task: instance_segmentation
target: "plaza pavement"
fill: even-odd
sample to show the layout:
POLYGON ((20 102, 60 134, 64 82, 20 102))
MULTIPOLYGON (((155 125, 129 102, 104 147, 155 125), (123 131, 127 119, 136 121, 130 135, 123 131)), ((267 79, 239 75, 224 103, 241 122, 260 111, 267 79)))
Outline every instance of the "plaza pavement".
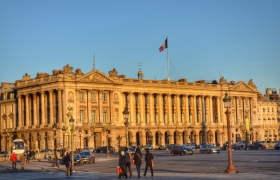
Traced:
MULTIPOLYGON (((115 173, 108 173, 88 172, 84 172, 80 171, 76 172, 73 172, 73 176, 65 177, 65 168, 66 167, 62 166, 58 168, 54 167, 50 167, 50 163, 48 162, 33 163, 27 164, 25 170, 19 170, 20 166, 20 162, 17 165, 18 170, 10 170, 11 162, 7 161, 8 162, 0 162, 0 180, 10 180, 17 179, 24 180, 47 179, 95 179, 102 180, 117 179, 118 175, 115 173)), ((152 178, 149 169, 145 178, 141 173, 140 179, 164 180, 165 179, 182 180, 184 179, 189 180, 193 179, 198 180, 225 180, 229 179, 240 180, 280 180, 280 172, 255 173, 245 173, 227 174, 222 172, 220 173, 187 173, 163 172, 158 172, 155 166, 154 171, 154 177, 152 178)), ((102 161, 112 160, 111 159, 101 158, 97 158, 95 162, 102 161)), ((132 178, 128 177, 128 179, 138 179, 135 170, 132 178)), ((121 178, 124 179, 124 177, 121 178)))

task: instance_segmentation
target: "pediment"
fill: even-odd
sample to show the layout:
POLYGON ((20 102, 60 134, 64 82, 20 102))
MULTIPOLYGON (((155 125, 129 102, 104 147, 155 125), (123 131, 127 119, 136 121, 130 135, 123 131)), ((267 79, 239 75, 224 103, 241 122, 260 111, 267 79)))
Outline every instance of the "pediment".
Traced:
POLYGON ((252 92, 256 92, 256 89, 255 89, 244 82, 242 81, 237 83, 230 89, 232 90, 243 91, 252 92))
POLYGON ((97 70, 94 70, 78 78, 77 81, 83 82, 87 82, 102 83, 114 83, 114 82, 111 78, 107 76, 103 73, 97 70))

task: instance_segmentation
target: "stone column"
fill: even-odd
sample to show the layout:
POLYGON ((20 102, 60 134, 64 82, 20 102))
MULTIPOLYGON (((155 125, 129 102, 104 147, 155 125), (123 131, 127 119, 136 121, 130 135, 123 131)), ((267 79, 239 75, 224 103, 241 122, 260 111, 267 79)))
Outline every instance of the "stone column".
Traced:
POLYGON ((140 114, 139 120, 141 124, 142 125, 146 124, 145 123, 144 108, 143 95, 143 94, 144 93, 139 93, 139 105, 140 109, 139 116, 140 114))
POLYGON ((134 115, 134 113, 135 115, 133 106, 134 104, 133 98, 133 94, 132 92, 128 92, 128 100, 129 98, 128 103, 129 115, 129 119, 130 125, 135 125, 135 122, 134 115))
POLYGON ((154 102, 153 95, 154 94, 150 93, 148 95, 149 103, 148 101, 149 107, 149 121, 150 125, 154 125, 155 124, 154 115, 154 109, 153 111, 154 107, 154 102))
POLYGON ((44 99, 45 101, 45 94, 44 96, 45 92, 43 91, 41 91, 41 110, 42 114, 41 112, 42 116, 42 125, 44 125, 46 123, 45 118, 45 104, 44 99))
POLYGON ((38 125, 37 108, 38 110, 37 105, 37 96, 35 91, 33 94, 33 115, 34 125, 38 125))
POLYGON ((210 96, 209 99, 209 122, 212 123, 213 123, 213 103, 212 98, 214 97, 210 96))
POLYGON ((162 94, 158 94, 158 123, 159 121, 160 125, 163 125, 164 114, 162 113, 164 113, 163 110, 163 98, 162 94))
MULTIPOLYGON (((109 109, 110 113, 109 111, 110 117, 110 123, 114 123, 114 118, 113 114, 114 116, 113 105, 113 94, 114 92, 113 91, 109 91, 109 96, 110 100, 109 105, 109 109)), ((89 118, 90 116, 90 108, 91 110, 90 106, 90 102, 88 100, 89 104, 88 102, 89 105, 88 108, 89 118)))
POLYGON ((18 128, 21 128, 23 126, 22 119, 22 95, 19 94, 18 97, 18 128))
POLYGON ((102 95, 103 91, 99 90, 101 91, 98 91, 98 103, 99 113, 98 111, 99 117, 98 115, 99 119, 98 117, 99 122, 98 120, 99 123, 103 123, 103 110, 102 95))
POLYGON ((53 101, 53 90, 49 90, 49 97, 50 111, 50 123, 51 125, 56 122, 54 122, 53 108, 54 110, 53 101))
POLYGON ((25 94, 25 103, 26 117, 26 126, 29 127, 27 126, 31 125, 30 120, 30 115, 29 100, 29 96, 28 98, 29 94, 25 94))
POLYGON ((193 95, 193 105, 192 103, 193 107, 193 123, 197 123, 197 106, 196 95, 193 95))
POLYGON ((58 89, 58 116, 59 120, 57 121, 60 123, 65 121, 62 116, 62 90, 60 89, 58 89))
POLYGON ((171 100, 171 96, 172 95, 168 94, 166 95, 167 99, 167 102, 166 100, 167 106, 167 123, 169 124, 173 124, 172 121, 172 107, 171 109, 172 104, 171 100))
POLYGON ((239 123, 239 98, 237 97, 235 97, 235 99, 236 105, 235 103, 236 111, 236 122, 239 123))
POLYGON ((217 122, 220 123, 221 121, 221 108, 220 101, 220 97, 217 96, 216 98, 217 104, 217 122))
POLYGON ((176 108, 176 116, 175 121, 176 123, 181 125, 182 124, 181 113, 180 99, 180 95, 178 94, 176 95, 175 96, 176 100, 175 98, 176 108))
POLYGON ((184 122, 185 124, 189 124, 189 97, 187 93, 185 96, 185 111, 184 122))

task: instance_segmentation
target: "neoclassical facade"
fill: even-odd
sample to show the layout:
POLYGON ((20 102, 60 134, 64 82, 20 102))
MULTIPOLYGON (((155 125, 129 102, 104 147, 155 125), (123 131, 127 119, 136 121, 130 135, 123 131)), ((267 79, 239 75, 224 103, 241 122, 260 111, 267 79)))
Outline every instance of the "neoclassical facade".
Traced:
POLYGON ((225 109, 222 100, 227 92, 231 98, 231 107, 230 124, 233 141, 244 141, 247 133, 251 141, 265 139, 271 134, 266 134, 267 130, 278 139, 277 110, 277 104, 272 102, 268 105, 276 112, 263 114, 261 109, 263 105, 258 98, 259 92, 251 79, 248 83, 241 82, 228 81, 222 77, 218 83, 215 79, 210 84, 203 80, 188 83, 185 78, 177 81, 157 80, 144 80, 142 71, 138 72, 138 79, 125 77, 125 75, 118 75, 117 69, 112 69, 108 75, 95 69, 85 74, 79 68, 74 71, 71 66, 67 65, 61 70, 53 70, 52 74, 40 73, 33 79, 27 73, 8 90, 13 98, 8 102, 0 101, 1 109, 1 150, 11 146, 12 138, 15 134, 20 138, 24 139, 29 149, 54 149, 54 137, 57 141, 56 148, 69 147, 71 140, 69 118, 74 118, 74 148, 106 146, 108 144, 115 147, 126 145, 126 133, 123 112, 126 106, 129 112, 128 127, 128 145, 147 145, 184 144, 190 142, 202 143, 203 142, 210 142, 221 146, 227 139, 227 129, 225 109), (57 127, 56 136, 52 128, 55 123, 57 127))

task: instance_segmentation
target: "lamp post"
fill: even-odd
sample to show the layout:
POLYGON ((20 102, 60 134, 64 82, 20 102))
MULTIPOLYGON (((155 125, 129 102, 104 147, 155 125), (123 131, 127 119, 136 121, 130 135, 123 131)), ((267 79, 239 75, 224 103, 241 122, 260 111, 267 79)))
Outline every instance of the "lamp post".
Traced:
POLYGON ((227 109, 225 115, 226 113, 227 121, 227 125, 228 141, 228 166, 226 171, 225 169, 225 173, 232 174, 239 172, 235 169, 232 159, 232 154, 231 137, 230 120, 230 111, 229 109, 231 105, 231 100, 227 93, 226 92, 224 99, 223 97, 224 107, 227 109))
POLYGON ((74 138, 73 139, 74 131, 74 121, 75 121, 71 115, 71 117, 69 121, 71 127, 70 132, 71 130, 71 167, 74 168, 74 153, 73 146, 74 142, 73 144, 74 138))
POLYGON ((64 125, 62 129, 63 137, 63 145, 62 154, 62 158, 64 158, 65 154, 65 138, 66 128, 64 125))
POLYGON ((105 130, 106 134, 106 139, 107 149, 107 153, 106 157, 109 158, 110 157, 109 152, 109 147, 108 134, 109 130, 107 129, 105 130))
POLYGON ((128 127, 129 123, 128 120, 129 116, 128 105, 126 101, 126 106, 123 112, 123 115, 125 120, 124 124, 125 124, 126 138, 126 146, 128 149, 129 144, 128 146, 128 127))
POLYGON ((54 135, 54 154, 53 163, 52 167, 57 167, 57 153, 56 155, 57 148, 56 144, 57 144, 56 134, 57 126, 55 122, 52 127, 54 135))
POLYGON ((221 133, 222 139, 222 144, 223 146, 223 142, 224 140, 223 141, 224 133, 224 132, 221 133))
POLYGON ((95 142, 94 131, 95 129, 93 124, 91 124, 90 128, 92 137, 93 139, 93 149, 95 149, 95 142))
POLYGON ((82 129, 80 127, 78 132, 79 132, 80 145, 80 151, 81 149, 81 139, 82 129))

